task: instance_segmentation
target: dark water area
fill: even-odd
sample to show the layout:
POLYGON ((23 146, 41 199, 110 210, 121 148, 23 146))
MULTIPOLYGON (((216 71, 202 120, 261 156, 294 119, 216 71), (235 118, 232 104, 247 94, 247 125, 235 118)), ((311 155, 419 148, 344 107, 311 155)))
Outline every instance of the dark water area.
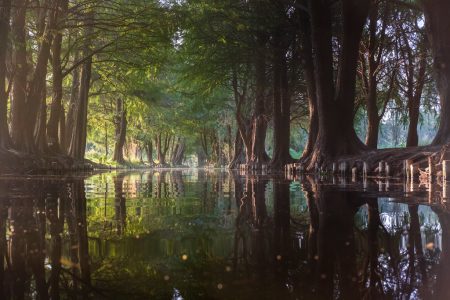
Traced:
POLYGON ((354 184, 341 178, 304 177, 293 180, 280 177, 240 175, 221 171, 186 170, 182 171, 141 171, 50 177, 0 177, 0 299, 281 299, 450 299, 450 208, 447 204, 446 186, 374 180, 354 184))

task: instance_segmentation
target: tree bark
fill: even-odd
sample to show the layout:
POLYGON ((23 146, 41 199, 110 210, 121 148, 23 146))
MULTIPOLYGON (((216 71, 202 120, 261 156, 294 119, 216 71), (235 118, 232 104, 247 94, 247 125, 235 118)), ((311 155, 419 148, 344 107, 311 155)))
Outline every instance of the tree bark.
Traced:
POLYGON ((8 89, 6 81, 6 63, 8 46, 9 42, 10 23, 11 5, 11 0, 1 0, 0 3, 0 148, 9 148, 11 145, 11 138, 10 138, 7 120, 7 111, 8 93, 8 89))
POLYGON ((444 144, 450 142, 450 55, 450 36, 447 31, 450 27, 450 19, 447 14, 450 10, 450 2, 446 0, 422 0, 425 15, 427 32, 431 48, 434 61, 434 70, 438 92, 439 92, 441 107, 441 112, 439 128, 432 144, 437 145, 444 144))
POLYGON ((244 164, 246 161, 245 149, 244 148, 244 143, 239 129, 238 129, 235 136, 234 147, 234 152, 233 157, 229 165, 229 169, 237 169, 238 165, 240 164, 244 164))
POLYGON ((80 85, 79 93, 75 107, 74 122, 69 150, 69 155, 75 159, 79 160, 83 160, 85 155, 87 132, 87 111, 91 78, 92 64, 92 56, 89 55, 91 51, 91 42, 93 31, 93 27, 92 22, 94 18, 94 14, 91 10, 85 17, 84 22, 86 26, 85 35, 85 39, 83 52, 84 56, 89 57, 82 65, 80 85))
POLYGON ((319 121, 319 131, 313 152, 307 166, 308 171, 314 169, 316 164, 325 165, 340 155, 346 155, 359 152, 366 148, 356 135, 353 125, 356 76, 356 69, 362 30, 368 14, 370 1, 343 0, 342 5, 343 39, 339 61, 339 72, 335 91, 333 75, 332 24, 332 17, 330 4, 325 1, 310 0, 312 37, 312 42, 315 55, 314 57, 319 121))
POLYGON ((12 52, 14 69, 14 73, 11 106, 11 136, 15 147, 19 150, 25 150, 28 146, 25 139, 25 124, 26 122, 25 109, 27 85, 28 67, 27 61, 26 40, 25 21, 27 6, 26 7, 27 0, 17 0, 14 5, 11 30, 13 43, 12 52))
POLYGON ((55 30, 59 5, 59 0, 54 0, 49 2, 49 6, 41 11, 41 16, 42 20, 47 19, 47 22, 40 24, 40 32, 43 32, 39 37, 41 42, 33 75, 31 80, 28 85, 28 91, 26 103, 26 128, 25 132, 28 146, 27 152, 46 152, 47 148, 46 135, 46 119, 47 115, 46 94, 46 87, 47 67, 50 56, 50 52, 53 41, 53 31, 55 30))
POLYGON ((122 164, 125 162, 123 154, 123 148, 125 144, 126 138, 127 122, 126 113, 126 109, 122 98, 117 98, 116 103, 115 129, 115 146, 114 151, 113 160, 120 164, 122 164))
POLYGON ((308 159, 312 153, 317 138, 319 125, 318 122, 317 96, 314 66, 313 59, 311 35, 311 23, 309 15, 304 12, 301 16, 303 20, 302 26, 304 31, 303 36, 303 49, 302 53, 303 61, 304 74, 307 92, 309 116, 308 139, 301 157, 301 161, 309 160, 308 159))
POLYGON ((420 113, 420 107, 422 94, 425 83, 426 78, 427 58, 427 51, 425 45, 425 40, 423 40, 419 46, 418 53, 419 57, 418 66, 418 70, 415 74, 415 70, 417 66, 415 58, 413 57, 409 60, 410 66, 410 70, 411 71, 407 72, 409 79, 407 80, 413 84, 408 84, 408 89, 407 93, 408 97, 408 103, 409 123, 408 128, 407 141, 406 146, 409 147, 418 146, 419 142, 418 129, 418 124, 420 113))
POLYGON ((63 82, 61 59, 62 35, 62 28, 68 7, 68 0, 60 0, 61 4, 59 8, 58 21, 58 26, 57 31, 54 37, 52 48, 52 61, 53 83, 53 93, 52 102, 50 108, 50 116, 47 125, 47 138, 49 150, 54 153, 60 153, 61 151, 59 135, 58 136, 62 110, 63 82))
POLYGON ((266 37, 260 33, 257 38, 257 52, 255 55, 256 90, 255 101, 255 111, 252 120, 251 143, 251 150, 250 161, 248 162, 257 168, 261 168, 262 165, 268 163, 270 158, 268 156, 265 149, 265 143, 267 128, 268 118, 265 111, 265 99, 266 77, 266 37))
MULTIPOLYGON (((76 112, 76 106, 77 100, 79 96, 80 84, 80 69, 78 68, 72 72, 72 81, 70 97, 65 125, 65 139, 64 150, 68 153, 73 132, 75 116, 76 112)), ((78 59, 78 51, 75 52, 74 60, 77 61, 78 59)))
POLYGON ((282 30, 281 28, 275 32, 274 37, 273 77, 273 113, 274 135, 274 150, 270 166, 274 170, 282 170, 284 166, 292 161, 289 150, 290 148, 290 99, 288 83, 286 55, 287 51, 287 37, 282 35, 282 30))
POLYGON ((147 156, 148 163, 151 165, 153 165, 153 145, 152 141, 148 141, 150 142, 147 142, 145 147, 147 156))

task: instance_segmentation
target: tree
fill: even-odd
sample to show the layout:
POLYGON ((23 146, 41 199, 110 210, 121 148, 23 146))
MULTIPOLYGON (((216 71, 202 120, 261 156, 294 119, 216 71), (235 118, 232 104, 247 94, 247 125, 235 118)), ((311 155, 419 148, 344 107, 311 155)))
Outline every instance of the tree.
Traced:
POLYGON ((441 111, 439 128, 433 143, 434 145, 444 144, 450 141, 450 84, 450 37, 448 34, 448 28, 450 28, 450 20, 447 15, 450 8, 450 2, 443 0, 421 0, 425 15, 426 21, 426 26, 428 38, 431 46, 431 50, 434 62, 434 70, 437 87, 439 93, 441 106, 441 111))
POLYGON ((319 130, 315 145, 308 162, 308 170, 313 169, 316 164, 323 165, 342 155, 354 154, 366 149, 356 135, 353 125, 357 61, 362 31, 369 12, 370 1, 366 0, 362 1, 343 0, 341 5, 342 13, 342 43, 339 58, 339 68, 337 76, 336 87, 333 78, 332 18, 331 5, 326 1, 309 1, 311 16, 312 40, 315 67, 319 124, 319 130))

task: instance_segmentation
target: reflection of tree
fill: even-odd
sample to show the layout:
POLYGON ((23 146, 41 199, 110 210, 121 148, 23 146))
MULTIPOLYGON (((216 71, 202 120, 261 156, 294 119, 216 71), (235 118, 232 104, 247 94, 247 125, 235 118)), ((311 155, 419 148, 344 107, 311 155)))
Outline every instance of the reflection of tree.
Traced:
POLYGON ((449 286, 450 280, 450 215, 448 211, 443 211, 436 209, 436 210, 442 230, 442 252, 440 256, 440 259, 436 274, 437 275, 436 282, 436 288, 434 298, 441 300, 450 299, 450 290, 449 286))
POLYGON ((288 270, 292 247, 290 227, 290 198, 289 181, 274 181, 274 243, 275 258, 277 263, 277 274, 278 280, 281 284, 284 283, 288 276, 288 270))
POLYGON ((114 178, 114 184, 115 200, 114 204, 115 210, 115 217, 117 233, 119 236, 123 234, 125 229, 127 215, 126 217, 126 200, 123 188, 125 176, 125 173, 118 173, 114 178))
MULTIPOLYGON (((12 180, 4 186, 0 186, 0 193, 5 196, 0 199, 0 247, 1 251, 0 292, 1 299, 26 299, 30 298, 43 299, 61 299, 61 281, 63 273, 71 275, 69 281, 81 283, 86 297, 90 291, 90 283, 89 260, 87 242, 86 209, 86 199, 84 195, 84 179, 66 180, 46 179, 34 180, 12 180), (63 241, 64 223, 66 219, 69 233, 70 247, 69 253, 72 269, 62 268, 61 262, 66 261, 63 257, 63 241), (45 266, 47 258, 51 267, 47 270, 45 266), (77 275, 73 270, 80 270, 77 275), (8 230, 9 226, 9 238, 7 238, 8 230)), ((77 284, 72 284, 70 288, 75 292, 77 284)))
POLYGON ((371 198, 367 200, 368 212, 367 244, 367 256, 364 271, 363 285, 369 288, 364 293, 364 299, 380 299, 383 295, 383 287, 382 276, 378 260, 379 250, 378 234, 380 227, 382 227, 378 205, 378 198, 371 198))
POLYGON ((170 174, 172 178, 173 185, 174 187, 173 196, 178 198, 179 197, 184 197, 185 195, 185 191, 183 178, 182 171, 180 170, 175 170, 170 173, 170 174))

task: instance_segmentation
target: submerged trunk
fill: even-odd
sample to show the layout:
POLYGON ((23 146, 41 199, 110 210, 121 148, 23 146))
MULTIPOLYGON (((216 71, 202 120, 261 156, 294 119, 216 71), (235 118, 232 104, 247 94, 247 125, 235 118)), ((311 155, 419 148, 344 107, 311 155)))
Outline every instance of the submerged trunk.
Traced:
POLYGON ((124 163, 123 148, 125 144, 127 126, 126 111, 123 99, 119 98, 116 101, 115 132, 115 145, 113 159, 115 162, 122 164, 124 163))
POLYGON ((448 13, 450 10, 450 2, 446 0, 422 0, 424 9, 428 36, 434 60, 434 69, 438 92, 439 92, 441 107, 441 114, 439 128, 433 143, 434 145, 444 144, 450 141, 450 54, 450 36, 448 30, 450 27, 450 20, 448 13))
POLYGON ((11 0, 1 0, 0 3, 0 148, 6 148, 10 147, 11 141, 7 121, 7 112, 8 90, 6 82, 6 65, 7 49, 9 37, 10 25, 9 25, 11 5, 11 0))

